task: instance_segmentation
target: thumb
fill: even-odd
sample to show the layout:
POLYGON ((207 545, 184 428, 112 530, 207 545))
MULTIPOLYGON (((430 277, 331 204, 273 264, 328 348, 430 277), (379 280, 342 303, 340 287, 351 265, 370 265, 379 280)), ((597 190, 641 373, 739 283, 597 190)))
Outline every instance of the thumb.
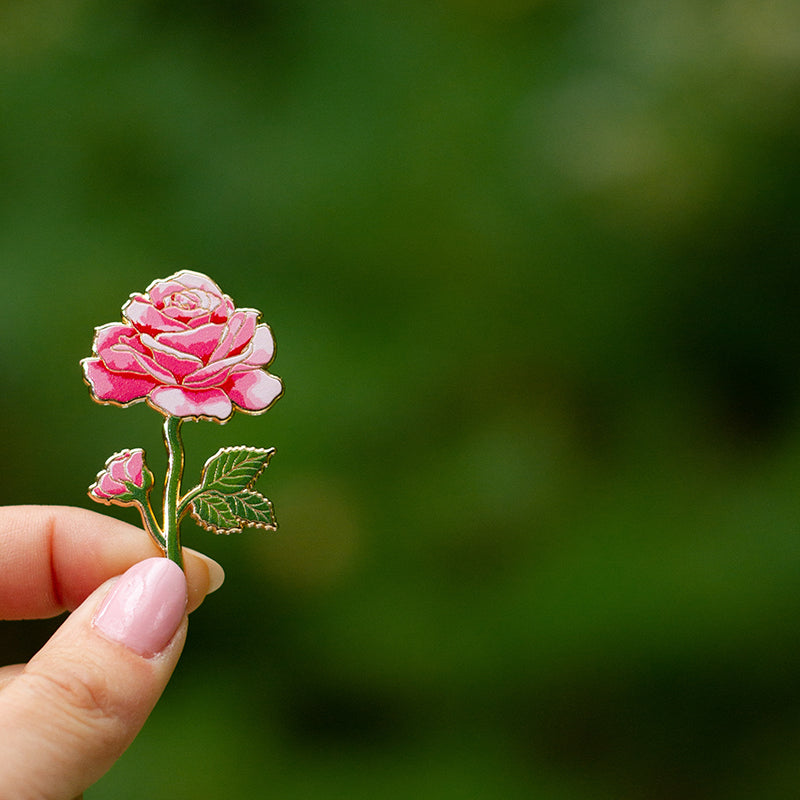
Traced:
POLYGON ((137 734, 164 689, 182 650, 187 628, 187 586, 183 571, 167 558, 150 558, 134 565, 118 579, 103 584, 72 613, 45 646, 0 693, 0 797, 40 800, 68 800, 98 780, 112 765, 137 734))

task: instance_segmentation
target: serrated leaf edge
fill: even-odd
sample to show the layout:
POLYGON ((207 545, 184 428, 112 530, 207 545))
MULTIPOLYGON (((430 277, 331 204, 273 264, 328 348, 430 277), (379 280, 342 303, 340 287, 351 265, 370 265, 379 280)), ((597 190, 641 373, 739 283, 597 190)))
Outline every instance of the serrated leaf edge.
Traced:
MULTIPOLYGON (((197 496, 190 504, 190 514, 197 524, 203 529, 219 535, 229 535, 243 532, 244 528, 253 528, 275 532, 277 529, 277 521, 271 525, 266 523, 250 522, 231 512, 234 517, 241 523, 247 523, 236 527, 222 528, 209 523, 201 518, 197 513, 194 506, 195 501, 202 498, 202 495, 217 494, 224 498, 226 496, 222 492, 210 491, 197 496)), ((259 493, 254 492, 262 497, 269 503, 274 519, 274 512, 271 501, 259 493)))
MULTIPOLYGON (((261 448, 250 446, 230 446, 220 449, 210 457, 206 461, 201 472, 201 478, 199 486, 204 489, 202 493, 206 493, 204 487, 209 467, 212 462, 224 454, 228 454, 238 451, 242 451, 250 453, 260 453, 266 456, 262 464, 249 482, 237 491, 246 491, 250 489, 267 467, 271 458, 276 451, 274 447, 268 448, 261 448)), ((217 491, 213 489, 209 491, 217 491)))

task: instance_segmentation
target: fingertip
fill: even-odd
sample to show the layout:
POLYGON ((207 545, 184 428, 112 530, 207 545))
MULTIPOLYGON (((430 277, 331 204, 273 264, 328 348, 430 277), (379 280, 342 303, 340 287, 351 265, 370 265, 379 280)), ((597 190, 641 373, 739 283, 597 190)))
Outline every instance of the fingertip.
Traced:
POLYGON ((25 666, 24 664, 13 664, 0 667, 0 692, 8 685, 14 681, 19 675, 23 673, 25 666))
POLYGON ((185 569, 188 585, 189 601, 188 610, 193 611, 202 603, 205 597, 220 588, 224 581, 225 577, 224 569, 220 564, 205 554, 188 548, 183 548, 185 569))
POLYGON ((224 582, 225 578, 225 573, 223 567, 216 561, 208 557, 203 554, 199 554, 201 559, 205 562, 209 573, 209 586, 206 594, 210 594, 218 590, 224 582))
POLYGON ((108 639, 123 644, 141 656, 150 657, 162 651, 172 640, 185 616, 187 604, 187 583, 184 573, 176 563, 161 557, 155 557, 141 561, 125 572, 113 586, 94 615, 92 622, 93 627, 108 639))

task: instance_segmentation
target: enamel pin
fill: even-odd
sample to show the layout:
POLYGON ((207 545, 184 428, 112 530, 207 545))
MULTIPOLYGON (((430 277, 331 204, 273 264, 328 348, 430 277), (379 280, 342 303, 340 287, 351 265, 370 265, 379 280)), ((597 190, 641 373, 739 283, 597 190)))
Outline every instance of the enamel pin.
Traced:
POLYGON ((92 356, 80 361, 94 401, 123 407, 144 401, 164 417, 163 432, 167 457, 162 524, 157 521, 149 496, 155 480, 141 448, 125 449, 111 456, 89 489, 89 497, 100 503, 138 507, 146 530, 168 557, 181 567, 180 522, 188 512, 200 526, 215 533, 234 533, 248 527, 276 530, 277 526, 271 502, 253 488, 256 480, 266 467, 275 450, 243 446, 223 448, 206 461, 199 484, 182 494, 184 451, 180 432, 183 421, 205 419, 224 424, 236 411, 257 415, 269 409, 284 391, 281 380, 266 370, 274 356, 274 340, 269 326, 259 322, 259 311, 237 307, 207 275, 185 269, 164 279, 154 280, 143 294, 133 293, 122 308, 123 321, 96 327, 92 356))

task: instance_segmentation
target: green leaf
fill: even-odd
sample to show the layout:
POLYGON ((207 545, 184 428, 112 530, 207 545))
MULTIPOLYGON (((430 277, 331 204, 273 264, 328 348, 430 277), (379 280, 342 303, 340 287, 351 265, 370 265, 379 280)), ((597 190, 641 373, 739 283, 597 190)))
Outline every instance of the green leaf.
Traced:
POLYGON ((214 492, 225 495, 234 495, 241 491, 250 489, 260 474, 266 467, 275 450, 271 448, 268 449, 240 446, 224 448, 207 460, 202 471, 201 486, 203 493, 214 492))
POLYGON ((226 498, 238 519, 247 527, 257 527, 275 530, 277 526, 271 502, 265 497, 256 491, 246 491, 226 498))
POLYGON ((215 533, 225 533, 240 532, 242 528, 237 517, 233 513, 226 501, 226 496, 216 493, 205 493, 192 501, 191 508, 191 514, 200 526, 215 533))
POLYGON ((254 491, 242 491, 235 495, 225 494, 215 491, 205 491, 191 502, 191 514, 201 527, 218 534, 228 534, 241 532, 244 527, 254 527, 273 531, 278 529, 271 502, 259 493, 254 491))

